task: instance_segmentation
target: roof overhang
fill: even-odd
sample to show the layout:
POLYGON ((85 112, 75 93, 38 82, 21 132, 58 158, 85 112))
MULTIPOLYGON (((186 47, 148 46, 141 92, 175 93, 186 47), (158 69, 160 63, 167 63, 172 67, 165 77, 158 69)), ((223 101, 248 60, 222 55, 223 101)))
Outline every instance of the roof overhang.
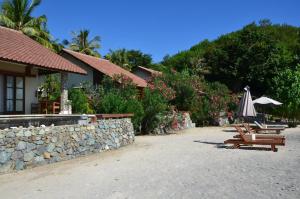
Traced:
POLYGON ((82 72, 77 72, 71 71, 60 69, 55 69, 51 68, 51 69, 47 67, 39 65, 37 65, 33 64, 20 61, 16 60, 7 59, 0 57, 0 61, 11 63, 18 64, 18 65, 26 67, 26 66, 30 66, 42 69, 47 71, 56 72, 63 72, 79 74, 86 75, 87 73, 86 71, 82 70, 82 72))

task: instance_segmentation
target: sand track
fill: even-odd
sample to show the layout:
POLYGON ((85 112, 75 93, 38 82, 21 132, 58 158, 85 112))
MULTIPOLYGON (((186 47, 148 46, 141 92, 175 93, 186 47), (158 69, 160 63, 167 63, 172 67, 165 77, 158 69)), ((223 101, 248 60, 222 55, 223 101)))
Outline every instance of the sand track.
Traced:
POLYGON ((234 133, 226 131, 222 128, 215 128, 196 128, 176 135, 162 136, 141 136, 137 137, 135 144, 117 150, 89 156, 23 171, 0 176, 0 198, 41 198, 45 199, 50 198, 102 198, 135 198, 139 199, 170 198, 272 198, 300 198, 300 129, 288 129, 283 133, 287 138, 287 146, 279 147, 279 151, 275 153, 261 148, 254 150, 250 148, 242 149, 229 149, 221 143, 226 139, 231 138, 234 133))

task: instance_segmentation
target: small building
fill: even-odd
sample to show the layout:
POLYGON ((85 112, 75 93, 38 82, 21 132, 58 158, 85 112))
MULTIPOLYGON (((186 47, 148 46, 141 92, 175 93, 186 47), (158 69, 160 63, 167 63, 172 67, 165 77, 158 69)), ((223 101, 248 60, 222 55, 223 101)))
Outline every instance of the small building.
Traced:
POLYGON ((91 56, 70 50, 66 49, 62 49, 61 56, 75 64, 80 67, 84 70, 87 71, 87 75, 75 74, 70 74, 68 81, 68 87, 78 87, 81 83, 85 82, 89 82, 95 85, 100 84, 104 76, 108 76, 113 78, 116 75, 122 75, 131 79, 134 84, 141 89, 147 87, 147 82, 143 79, 132 73, 113 63, 108 60, 91 56))
POLYGON ((37 90, 42 81, 44 75, 52 73, 60 73, 62 78, 61 80, 62 84, 61 90, 62 94, 61 101, 61 112, 65 113, 68 98, 68 94, 66 88, 66 82, 68 82, 68 74, 79 74, 83 76, 86 75, 86 71, 64 58, 51 51, 22 33, 18 31, 6 28, 0 26, 0 114, 31 114, 31 104, 38 103, 37 94, 37 90))
POLYGON ((147 68, 146 67, 138 66, 133 72, 135 75, 143 79, 147 82, 151 81, 151 80, 153 77, 162 75, 162 72, 147 68))

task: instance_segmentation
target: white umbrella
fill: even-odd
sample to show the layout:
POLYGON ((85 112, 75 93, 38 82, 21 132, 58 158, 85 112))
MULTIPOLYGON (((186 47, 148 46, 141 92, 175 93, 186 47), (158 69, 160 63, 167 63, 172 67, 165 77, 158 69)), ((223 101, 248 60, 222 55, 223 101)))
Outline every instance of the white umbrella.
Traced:
POLYGON ((269 104, 278 105, 282 105, 282 103, 267 97, 261 97, 253 101, 254 104, 260 104, 264 105, 269 104))
POLYGON ((243 89, 246 91, 243 96, 241 100, 239 105, 238 116, 241 117, 255 117, 256 115, 256 111, 254 107, 251 95, 249 86, 247 86, 243 89))

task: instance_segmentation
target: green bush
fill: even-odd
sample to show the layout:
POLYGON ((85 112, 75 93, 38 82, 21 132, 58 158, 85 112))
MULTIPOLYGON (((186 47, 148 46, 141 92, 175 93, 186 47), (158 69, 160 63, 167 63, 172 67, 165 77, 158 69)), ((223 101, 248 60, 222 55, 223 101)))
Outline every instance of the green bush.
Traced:
POLYGON ((141 123, 143 119, 144 115, 144 110, 143 105, 141 101, 136 99, 128 99, 126 103, 126 107, 124 109, 124 113, 133 113, 134 115, 132 119, 132 120, 135 130, 139 132, 141 127, 141 123))
POLYGON ((148 133, 153 131, 161 122, 162 117, 160 117, 160 114, 164 113, 167 109, 168 108, 168 104, 167 102, 158 90, 151 90, 147 87, 144 92, 143 104, 144 110, 144 117, 142 121, 142 132, 144 133, 148 133))
POLYGON ((196 123, 197 126, 205 126, 209 124, 211 120, 210 115, 210 102, 208 98, 204 96, 198 96, 200 97, 196 97, 191 103, 191 118, 194 123, 196 123))
POLYGON ((101 112, 106 113, 116 114, 119 113, 124 113, 124 108, 126 105, 126 103, 121 95, 115 92, 109 92, 104 95, 101 100, 100 107, 101 112))
POLYGON ((276 108, 278 112, 277 111, 277 115, 281 117, 285 117, 292 121, 296 122, 297 119, 300 120, 300 68, 300 64, 298 64, 298 66, 293 69, 286 69, 281 72, 276 76, 273 79, 270 95, 277 99, 283 103, 281 106, 276 108))
POLYGON ((124 113, 133 113, 134 115, 132 119, 133 124, 135 129, 138 131, 144 114, 142 103, 139 100, 135 99, 125 98, 119 93, 115 91, 110 91, 103 96, 100 103, 100 109, 101 113, 109 113, 113 114, 124 113))
POLYGON ((156 80, 153 80, 154 84, 158 82, 160 86, 156 87, 160 92, 160 93, 164 94, 166 89, 174 91, 171 98, 167 98, 167 105, 171 105, 176 107, 180 111, 187 111, 191 113, 191 119, 199 126, 211 124, 215 125, 219 118, 219 113, 222 111, 232 110, 236 109, 236 103, 233 98, 232 98, 228 89, 225 85, 217 82, 209 83, 205 82, 203 78, 197 75, 191 75, 188 71, 178 72, 174 71, 170 71, 161 76, 156 78, 156 80))
POLYGON ((233 95, 232 97, 227 87, 223 84, 216 82, 213 83, 208 83, 204 85, 203 90, 205 93, 205 95, 198 96, 192 99, 190 108, 191 116, 192 121, 196 123, 197 126, 210 125, 215 125, 218 123, 219 115, 220 111, 235 110, 236 108, 236 100, 233 95))
POLYGON ((88 100, 88 98, 84 91, 81 89, 74 88, 69 90, 69 98, 71 101, 72 106, 72 110, 74 113, 85 114, 93 113, 93 111, 90 107, 88 100))

